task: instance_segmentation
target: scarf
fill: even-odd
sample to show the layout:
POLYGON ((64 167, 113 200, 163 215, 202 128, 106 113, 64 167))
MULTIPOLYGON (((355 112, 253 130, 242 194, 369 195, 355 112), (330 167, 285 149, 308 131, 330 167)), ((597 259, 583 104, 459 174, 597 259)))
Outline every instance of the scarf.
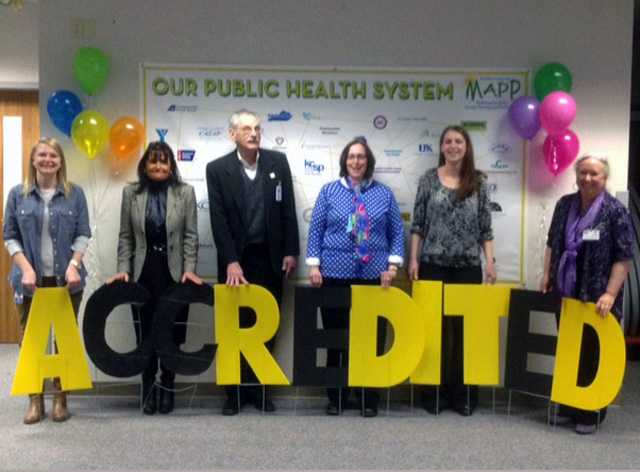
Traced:
POLYGON ((581 202, 579 195, 572 203, 568 214, 564 237, 565 249, 559 261, 556 285, 560 295, 569 297, 573 296, 577 280, 577 255, 583 243, 583 232, 594 224, 603 203, 605 191, 603 191, 596 197, 583 217, 579 216, 581 202))
POLYGON ((354 184, 348 176, 346 179, 349 187, 353 193, 352 206, 352 210, 347 222, 346 231, 352 234, 355 246, 355 254, 359 261, 366 264, 370 261, 371 257, 369 253, 369 244, 368 244, 370 228, 370 222, 365 203, 362 197, 362 187, 367 185, 365 181, 360 184, 354 184))

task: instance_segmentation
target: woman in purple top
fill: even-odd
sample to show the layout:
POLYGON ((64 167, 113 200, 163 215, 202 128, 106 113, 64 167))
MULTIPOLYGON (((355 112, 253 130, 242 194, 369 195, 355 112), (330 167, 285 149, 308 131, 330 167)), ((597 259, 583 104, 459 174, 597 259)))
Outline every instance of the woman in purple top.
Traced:
MULTIPOLYGON (((610 312, 620 320, 622 313, 622 287, 627 275, 632 257, 632 231, 628 211, 620 202, 606 191, 606 184, 609 173, 609 165, 606 158, 586 155, 577 160, 575 167, 578 192, 563 196, 556 205, 549 231, 544 260, 544 271, 540 289, 544 292, 554 291, 565 297, 577 298, 585 302, 595 303, 598 314, 604 317, 610 312)), ((583 336, 577 385, 583 386, 590 385, 598 369, 599 348, 597 336, 593 330, 586 329, 583 336)), ((596 412, 563 407, 560 414, 569 417, 576 423, 576 433, 589 434, 595 432, 598 423, 605 419, 606 409, 596 412)))

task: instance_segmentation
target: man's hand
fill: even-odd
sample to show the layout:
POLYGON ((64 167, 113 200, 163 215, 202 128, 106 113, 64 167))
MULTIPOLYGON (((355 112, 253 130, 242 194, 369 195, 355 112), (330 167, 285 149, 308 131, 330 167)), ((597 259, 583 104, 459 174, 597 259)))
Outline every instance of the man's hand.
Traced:
POLYGON ((286 256, 283 258, 282 265, 282 269, 285 273, 285 277, 288 278, 290 274, 296 270, 297 266, 297 261, 296 256, 286 256))

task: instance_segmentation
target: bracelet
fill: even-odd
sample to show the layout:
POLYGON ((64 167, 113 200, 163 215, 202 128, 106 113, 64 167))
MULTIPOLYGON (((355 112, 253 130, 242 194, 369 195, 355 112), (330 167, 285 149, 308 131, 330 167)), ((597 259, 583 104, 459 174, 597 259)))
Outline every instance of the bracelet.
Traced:
POLYGON ((81 263, 76 260, 72 258, 69 263, 69 265, 73 266, 78 270, 82 269, 81 268, 81 263))

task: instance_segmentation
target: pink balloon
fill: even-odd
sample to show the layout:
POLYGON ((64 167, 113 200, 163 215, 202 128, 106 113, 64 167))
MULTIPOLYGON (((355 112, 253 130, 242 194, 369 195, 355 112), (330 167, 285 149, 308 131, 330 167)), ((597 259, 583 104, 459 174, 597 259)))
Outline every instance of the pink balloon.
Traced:
POLYGON ((543 146, 543 152, 546 166, 550 172, 557 176, 569 167, 578 155, 579 149, 579 141, 578 136, 572 131, 567 129, 558 134, 548 135, 545 140, 543 146))
POLYGON ((540 121, 543 128, 550 134, 554 134, 559 133, 568 128, 575 118, 576 114, 576 103, 571 95, 563 91, 555 91, 545 97, 540 107, 540 121))

